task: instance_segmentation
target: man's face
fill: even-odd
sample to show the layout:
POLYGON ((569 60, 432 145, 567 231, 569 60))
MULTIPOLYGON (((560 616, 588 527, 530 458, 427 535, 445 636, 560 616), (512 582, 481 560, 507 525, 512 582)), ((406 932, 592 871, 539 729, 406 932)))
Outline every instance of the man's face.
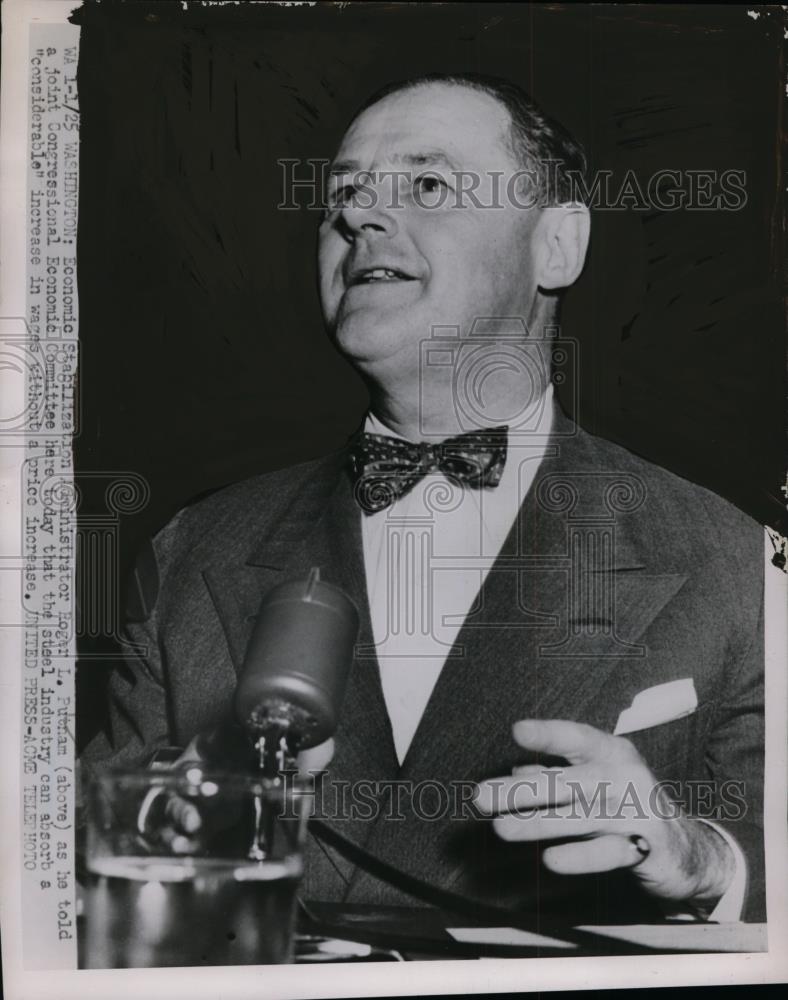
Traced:
POLYGON ((507 181, 520 167, 504 144, 510 122, 509 112, 491 96, 460 86, 438 83, 392 94, 363 112, 349 127, 333 164, 340 171, 332 184, 334 208, 329 209, 318 234, 320 293, 325 320, 340 349, 364 372, 417 378, 421 345, 435 326, 457 326, 466 337, 477 317, 520 317, 528 324, 537 289, 531 257, 532 236, 538 210, 519 208, 507 198, 507 181), (457 170, 481 178, 474 199, 458 191, 457 170), (362 178, 359 190, 357 171, 374 172, 372 180, 362 178), (380 177, 386 172, 405 172, 404 178, 380 177), (495 202, 504 207, 483 207, 495 202))

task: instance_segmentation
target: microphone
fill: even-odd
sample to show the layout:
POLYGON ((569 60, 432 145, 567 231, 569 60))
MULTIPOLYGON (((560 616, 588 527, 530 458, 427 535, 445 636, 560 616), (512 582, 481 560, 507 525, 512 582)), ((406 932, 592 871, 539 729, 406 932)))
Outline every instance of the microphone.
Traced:
POLYGON ((298 751, 320 744, 335 732, 360 622, 355 605, 342 590, 321 580, 319 568, 313 568, 306 580, 285 582, 272 589, 263 600, 249 643, 234 697, 234 717, 258 749, 260 766, 267 775, 284 768, 286 759, 294 759, 298 751))

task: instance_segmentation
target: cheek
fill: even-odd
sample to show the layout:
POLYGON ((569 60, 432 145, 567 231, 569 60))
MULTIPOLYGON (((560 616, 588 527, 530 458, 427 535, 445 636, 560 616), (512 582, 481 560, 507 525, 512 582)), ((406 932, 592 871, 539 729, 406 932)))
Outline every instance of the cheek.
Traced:
POLYGON ((512 259, 505 248, 494 242, 485 242, 470 235, 449 248, 441 249, 433 255, 435 285, 439 294, 457 303, 465 302, 467 306, 483 311, 500 300, 505 293, 511 290, 512 281, 511 276, 512 259))
POLYGON ((463 296, 472 290, 486 289, 498 291, 518 283, 517 276, 522 275, 524 280, 530 266, 525 242, 511 220, 489 210, 484 217, 481 210, 472 214, 465 214, 459 211, 454 215, 448 212, 439 218, 436 214, 428 226, 424 226, 417 238, 417 245, 429 262, 437 284, 452 286, 456 294, 463 296))
POLYGON ((340 267, 340 255, 337 247, 333 246, 329 236, 321 239, 318 246, 318 283, 322 300, 325 304, 337 298, 341 291, 339 287, 340 267))
POLYGON ((527 300, 535 289, 533 281, 534 268, 529 248, 520 241, 512 238, 509 233, 510 238, 497 240, 491 243, 488 249, 488 258, 486 268, 491 287, 499 300, 514 303, 519 303, 527 300))

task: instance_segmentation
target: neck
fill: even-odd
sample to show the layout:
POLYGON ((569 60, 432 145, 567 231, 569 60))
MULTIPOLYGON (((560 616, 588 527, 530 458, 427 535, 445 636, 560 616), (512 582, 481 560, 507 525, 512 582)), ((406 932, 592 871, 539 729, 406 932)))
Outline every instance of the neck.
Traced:
POLYGON ((458 385, 451 368, 447 376, 442 370, 435 377, 399 384, 377 382, 369 384, 372 413, 396 435, 411 441, 438 441, 472 430, 488 428, 505 424, 511 427, 525 422, 543 396, 549 384, 548 379, 535 377, 536 372, 520 370, 503 370, 489 374, 477 397, 472 380, 469 386, 458 385))
POLYGON ((370 395, 371 412, 396 435, 411 441, 437 441, 472 430, 507 424, 511 427, 523 422, 544 394, 550 383, 550 344, 542 326, 531 326, 542 334, 542 339, 490 338, 488 347, 482 338, 447 345, 446 349, 435 350, 445 359, 451 351, 453 364, 415 364, 410 367, 397 364, 364 373, 370 395))

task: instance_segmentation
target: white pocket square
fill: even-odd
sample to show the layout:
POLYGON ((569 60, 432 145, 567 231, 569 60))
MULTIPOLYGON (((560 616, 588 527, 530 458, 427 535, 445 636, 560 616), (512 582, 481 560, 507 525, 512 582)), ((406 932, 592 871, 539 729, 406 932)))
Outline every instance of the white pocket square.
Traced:
POLYGON ((668 682, 645 689, 635 696, 630 707, 620 713, 613 735, 624 735, 685 717, 696 711, 698 701, 692 677, 668 682))

